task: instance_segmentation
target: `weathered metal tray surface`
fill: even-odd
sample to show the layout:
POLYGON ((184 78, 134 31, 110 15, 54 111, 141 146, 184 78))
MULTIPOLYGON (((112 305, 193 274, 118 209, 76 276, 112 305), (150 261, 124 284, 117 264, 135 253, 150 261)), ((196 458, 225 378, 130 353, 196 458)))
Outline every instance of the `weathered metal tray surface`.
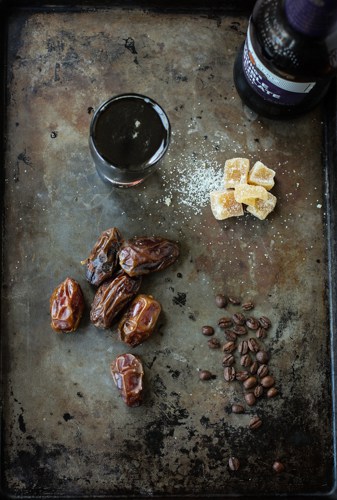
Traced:
MULTIPOLYGON (((222 13, 162 11, 118 7, 75 9, 16 9, 8 17, 5 128, 6 143, 3 182, 2 367, 3 384, 2 447, 2 491, 10 496, 26 497, 209 496, 296 494, 321 496, 334 490, 334 434, 331 344, 334 321, 329 301, 335 288, 332 239, 335 207, 330 205, 328 144, 336 135, 333 120, 324 145, 325 116, 320 109, 299 120, 279 123, 261 119, 243 107, 233 87, 232 70, 234 56, 245 35, 248 16, 222 13), (114 388, 109 367, 115 356, 128 350, 117 338, 116 329, 104 332, 90 325, 88 311, 76 334, 58 335, 50 329, 49 296, 56 285, 69 275, 80 281, 89 308, 94 292, 85 280, 81 260, 87 257, 100 231, 116 225, 125 236, 158 234, 181 242, 181 256, 174 266, 143 280, 142 292, 153 294, 164 306, 158 333, 133 351, 142 358, 146 373, 146 396, 141 408, 127 409, 114 388), (172 143, 159 171, 139 187, 128 190, 112 189, 100 181, 89 157, 88 133, 92 112, 105 98, 124 92, 140 92, 157 100, 168 113, 172 127, 172 143), (214 296, 220 292, 255 301, 254 316, 268 315, 273 325, 263 343, 271 354, 270 366, 280 393, 275 399, 262 398, 242 416, 231 413, 231 403, 243 401, 242 384, 223 380, 222 351, 209 349, 200 327, 210 324, 216 327, 216 337, 225 342, 216 322, 225 312, 215 308, 214 296), (222 222, 214 220, 209 205, 209 190, 220 187, 224 160, 237 156, 263 161, 276 171, 277 210, 262 222, 248 214, 222 222), (228 469, 228 457, 238 456, 242 466, 235 474, 228 469), (217 378, 207 382, 199 381, 198 369, 209 369, 217 378), (260 416, 264 424, 254 432, 247 425, 253 414, 260 416), (276 459, 284 462, 285 472, 277 476, 271 466, 276 459)), ((335 100, 332 91, 326 108, 334 120, 335 100)), ((227 313, 241 310, 231 305, 227 313)))

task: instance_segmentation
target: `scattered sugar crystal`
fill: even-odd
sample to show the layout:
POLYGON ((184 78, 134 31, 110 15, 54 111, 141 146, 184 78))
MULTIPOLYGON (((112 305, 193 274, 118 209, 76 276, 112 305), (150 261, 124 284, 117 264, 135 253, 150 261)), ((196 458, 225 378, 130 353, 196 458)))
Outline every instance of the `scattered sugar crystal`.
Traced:
POLYGON ((173 186, 172 182, 166 184, 165 179, 163 175, 164 185, 166 192, 164 202, 167 206, 171 206, 172 197, 174 193, 176 199, 177 205, 184 205, 192 209, 192 213, 196 214, 200 214, 203 208, 209 204, 209 193, 219 188, 222 183, 223 175, 223 165, 219 165, 217 161, 212 160, 206 161, 203 159, 199 159, 192 156, 181 160, 180 164, 174 167, 177 177, 173 186))

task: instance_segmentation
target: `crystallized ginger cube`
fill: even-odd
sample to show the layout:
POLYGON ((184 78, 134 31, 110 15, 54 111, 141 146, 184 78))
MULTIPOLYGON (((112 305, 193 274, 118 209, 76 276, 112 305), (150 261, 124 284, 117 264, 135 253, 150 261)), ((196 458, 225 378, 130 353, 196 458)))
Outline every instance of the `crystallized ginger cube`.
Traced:
POLYGON ((234 196, 236 201, 248 205, 255 206, 258 199, 267 200, 268 196, 268 192, 265 188, 261 186, 257 186, 246 184, 240 184, 235 187, 234 192, 234 196))
POLYGON ((237 202, 234 197, 234 190, 227 190, 225 191, 214 191, 210 192, 211 208, 212 212, 214 216, 217 220, 223 220, 231 217, 244 215, 242 204, 237 202))
POLYGON ((271 169, 264 165, 261 161, 257 161, 252 168, 248 175, 248 183, 253 185, 257 185, 265 187, 268 191, 272 189, 275 183, 274 181, 275 171, 271 169))
POLYGON ((275 196, 268 192, 268 196, 267 200, 257 200, 255 206, 247 206, 247 211, 249 212, 261 220, 264 220, 274 209, 276 205, 277 199, 275 196))
POLYGON ((250 166, 249 159, 243 158, 233 158, 229 159, 225 162, 224 173, 224 188, 233 188, 239 184, 247 184, 248 180, 248 174, 250 166))

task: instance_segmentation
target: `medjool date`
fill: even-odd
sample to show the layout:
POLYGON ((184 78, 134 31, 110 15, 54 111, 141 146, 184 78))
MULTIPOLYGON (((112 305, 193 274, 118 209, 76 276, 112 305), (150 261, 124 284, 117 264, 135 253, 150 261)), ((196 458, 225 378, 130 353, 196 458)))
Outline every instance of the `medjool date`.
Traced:
POLYGON ((92 285, 99 286, 104 281, 112 276, 118 265, 118 254, 122 241, 121 234, 117 228, 114 227, 102 232, 99 238, 93 248, 88 258, 81 263, 86 265, 86 278, 92 285))
POLYGON ((131 276, 138 276, 162 270, 175 262, 179 255, 179 246, 174 242, 161 237, 136 237, 122 243, 119 253, 119 261, 121 266, 126 273, 131 276))
POLYGON ((155 328, 161 309, 161 304, 149 295, 140 294, 134 299, 123 316, 118 326, 120 339, 129 345, 134 347, 143 342, 151 336, 155 328))
POLYGON ((62 283, 55 288, 50 298, 51 327, 56 331, 67 333, 75 331, 78 326, 84 310, 84 301, 82 291, 77 281, 71 278, 67 277, 62 283))
POLYGON ((91 321, 97 328, 108 328, 112 326, 113 321, 117 315, 138 292, 141 284, 141 277, 131 277, 122 271, 120 271, 116 276, 104 282, 98 289, 94 297, 91 309, 90 316, 91 321))
POLYGON ((111 365, 111 374, 123 400, 128 406, 133 407, 138 406, 142 403, 143 387, 143 378, 144 372, 142 364, 138 357, 128 353, 119 355, 111 365))

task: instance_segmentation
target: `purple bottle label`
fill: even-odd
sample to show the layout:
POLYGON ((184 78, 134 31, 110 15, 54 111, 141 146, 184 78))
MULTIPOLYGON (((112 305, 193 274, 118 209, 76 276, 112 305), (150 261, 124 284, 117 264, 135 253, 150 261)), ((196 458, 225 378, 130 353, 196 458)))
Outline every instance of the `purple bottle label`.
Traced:
POLYGON ((282 78, 269 70, 263 63, 257 55, 254 49, 251 40, 250 27, 249 25, 244 49, 243 60, 243 69, 248 82, 255 91, 257 93, 266 100, 283 105, 295 105, 301 102, 315 86, 315 82, 301 82, 282 78))
POLYGON ((289 24, 297 31, 308 36, 317 37, 327 36, 336 26, 337 16, 337 4, 336 0, 285 0, 285 11, 289 24))

